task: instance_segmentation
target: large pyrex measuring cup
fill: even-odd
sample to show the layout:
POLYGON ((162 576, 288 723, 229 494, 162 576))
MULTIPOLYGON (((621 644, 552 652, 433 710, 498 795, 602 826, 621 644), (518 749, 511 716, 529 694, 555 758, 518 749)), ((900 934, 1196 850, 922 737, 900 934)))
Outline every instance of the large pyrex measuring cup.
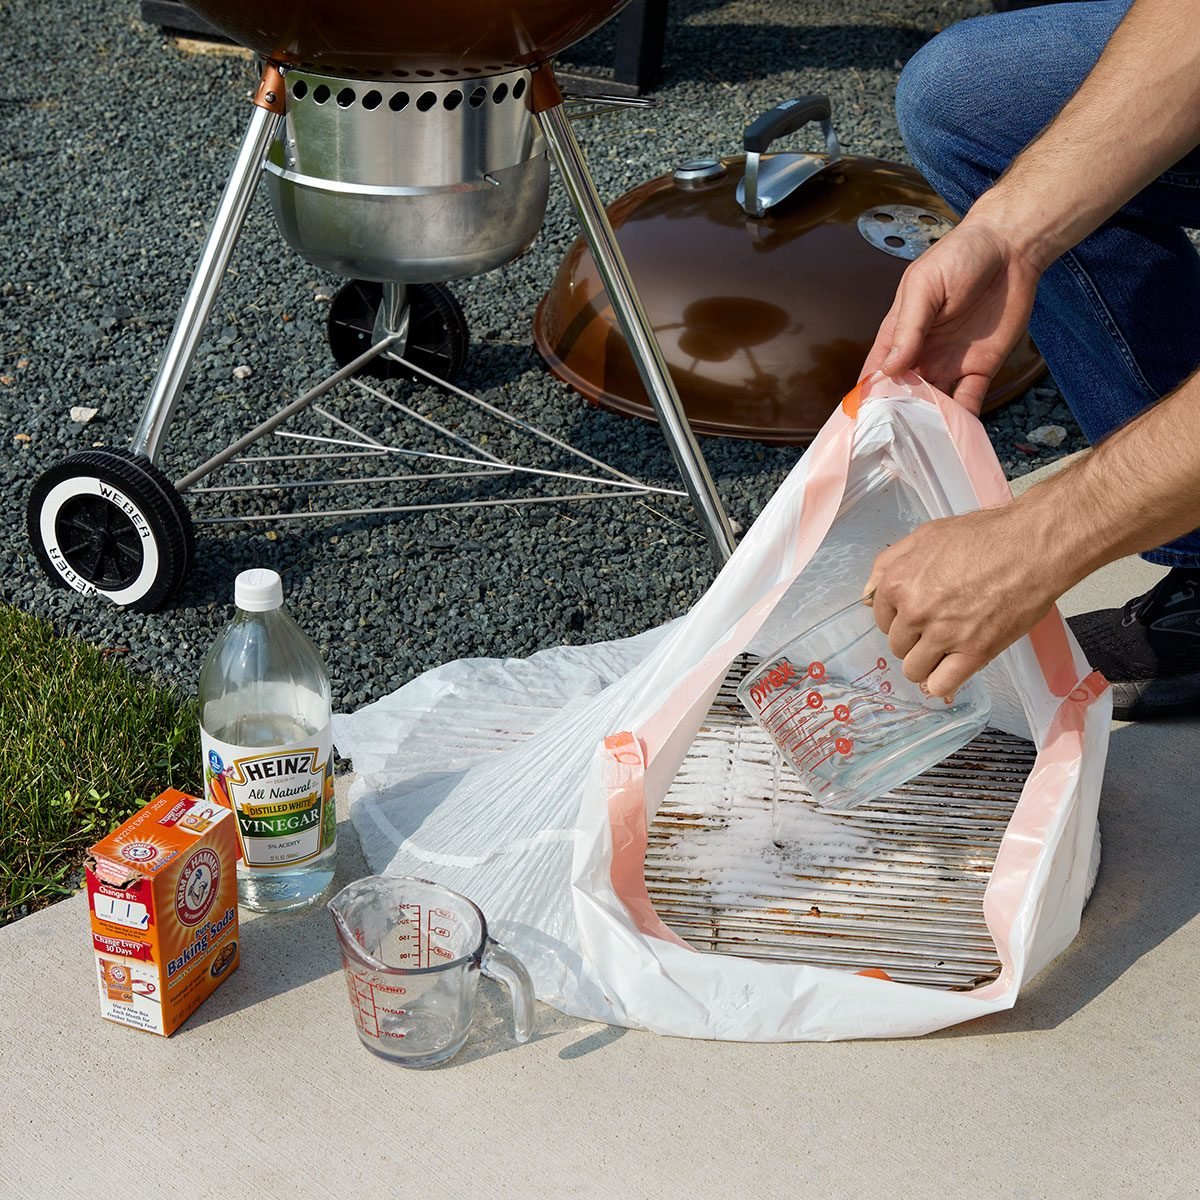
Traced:
POLYGON ((962 747, 986 726, 991 704, 982 683, 971 679, 951 698, 935 698, 905 677, 869 607, 858 601, 803 632, 751 672, 738 688, 738 697, 798 773, 816 802, 827 808, 845 809, 867 802, 903 784, 962 747))
POLYGON ((460 1051, 469 1034, 480 970, 506 985, 512 1001, 516 1041, 525 1042, 532 1036, 534 995, 531 980, 521 963, 488 936, 483 912, 467 898, 432 883, 416 878, 373 876, 351 883, 328 902, 342 951, 343 963, 359 1038, 367 1048, 402 1065, 420 1067, 438 1064, 460 1051))

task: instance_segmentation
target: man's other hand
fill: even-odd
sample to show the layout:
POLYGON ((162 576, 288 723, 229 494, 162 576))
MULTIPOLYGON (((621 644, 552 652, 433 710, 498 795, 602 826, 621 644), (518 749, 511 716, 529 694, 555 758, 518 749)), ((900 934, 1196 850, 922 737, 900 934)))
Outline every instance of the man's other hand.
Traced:
POLYGON ((878 369, 895 378, 912 369, 974 413, 979 414, 991 381, 1027 327, 1041 270, 987 220, 969 217, 920 256, 904 272, 892 306, 883 321, 860 374, 864 376, 878 369))

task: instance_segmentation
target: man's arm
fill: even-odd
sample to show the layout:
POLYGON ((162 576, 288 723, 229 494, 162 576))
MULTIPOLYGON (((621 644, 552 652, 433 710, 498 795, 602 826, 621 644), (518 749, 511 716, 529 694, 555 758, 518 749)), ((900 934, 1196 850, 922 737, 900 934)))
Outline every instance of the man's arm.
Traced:
POLYGON ((971 214, 1000 228, 1041 271, 1062 253, 1082 241, 1130 199, 1200 143, 1200 0, 1136 0, 1081 86, 1051 124, 1013 162, 997 183, 974 204, 971 214))
POLYGON ((1086 79, 1055 120, 1018 156, 998 182, 976 202, 960 224, 909 266, 861 373, 881 368, 894 376, 912 368, 977 413, 992 379, 1026 327, 1040 276, 1050 262, 1093 231, 1128 200, 1200 142, 1200 0, 1136 0, 1086 79))
POLYGON ((1131 553, 1149 549, 1200 526, 1200 375, 1198 371, 1180 388, 1058 474, 1003 507, 928 523, 878 556, 865 592, 873 597, 876 618, 909 679, 925 683, 934 695, 947 695, 1035 625, 1063 592, 1104 564, 1131 553))

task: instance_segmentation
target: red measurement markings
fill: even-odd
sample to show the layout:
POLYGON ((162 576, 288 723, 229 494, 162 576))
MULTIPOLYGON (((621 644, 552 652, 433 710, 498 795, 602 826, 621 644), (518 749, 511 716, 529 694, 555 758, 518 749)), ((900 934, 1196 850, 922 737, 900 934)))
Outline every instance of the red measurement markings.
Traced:
POLYGON ((803 695, 803 690, 799 685, 805 681, 802 675, 795 682, 780 688, 776 689, 776 693, 763 708, 758 711, 758 719, 765 724, 771 711, 782 700, 785 706, 793 700, 798 693, 803 695))
POLYGON ((819 754, 834 743, 834 739, 829 736, 825 736, 818 739, 814 738, 814 743, 804 755, 797 759, 797 765, 806 770, 814 770, 835 754, 837 750, 831 750, 815 762, 808 762, 812 757, 819 754))
POLYGON ((374 990, 371 981, 361 976, 351 973, 348 978, 351 1001, 354 1007, 356 1023, 364 1034, 377 1038, 381 1035, 374 998, 374 990))
MULTIPOLYGON (((797 709, 821 710, 823 706, 823 699, 820 692, 815 689, 807 689, 797 686, 788 691, 784 705, 768 717, 766 709, 759 716, 767 730, 773 731, 778 729, 795 718, 797 709)), ((801 712, 799 719, 802 724, 807 714, 801 712)))
POLYGON ((793 723, 789 722, 786 728, 778 730, 776 734, 778 743, 790 753, 794 755, 798 752, 799 748, 807 742, 816 739, 822 726, 816 724, 816 717, 821 714, 816 713, 811 716, 802 715, 793 723))
POLYGON ((789 731, 794 732, 802 731, 809 715, 804 711, 807 706, 804 694, 797 688, 790 697, 787 704, 772 715, 769 721, 764 722, 765 727, 776 740, 782 742, 788 735, 789 731))
POLYGON ((863 695, 855 702, 867 709, 869 715, 871 710, 875 710, 887 713, 893 713, 897 711, 896 705, 889 701, 882 699, 875 695, 863 695))
POLYGON ((411 902, 398 905, 398 925, 407 929, 407 933, 397 939, 402 943, 407 943, 409 948, 399 956, 407 969, 415 966, 418 970, 425 965, 423 950, 422 925, 422 907, 420 903, 411 902), (415 964, 408 960, 415 959, 415 964))
POLYGON ((387 1016, 404 1016, 408 1010, 400 1006, 399 997, 406 995, 407 989, 401 986, 384 984, 353 973, 347 980, 357 1026, 365 1035, 376 1038, 387 1037, 402 1039, 405 1035, 405 1031, 385 1028, 380 1025, 380 1014, 387 1016))
POLYGON ((427 947, 428 953, 444 960, 451 960, 456 956, 445 944, 451 937, 451 929, 459 924, 457 916, 453 911, 438 908, 430 909, 427 930, 427 947))
POLYGON ((819 692, 810 691, 804 696, 799 715, 795 716, 795 709, 789 714, 788 729, 779 729, 780 736, 790 731, 794 738, 791 747, 793 751, 811 737, 815 737, 816 733, 821 727, 812 728, 813 721, 823 713, 823 701, 819 692), (811 710, 805 714, 804 709, 811 710))
MULTIPOLYGON (((811 739, 813 743, 805 753, 796 758, 796 766, 804 770, 813 771, 837 754, 848 755, 853 747, 853 741, 843 736, 833 736, 840 731, 840 723, 834 715, 811 730, 805 740, 811 739), (827 750, 825 754, 814 762, 808 760, 827 750), (822 735, 824 730, 831 730, 828 734, 822 735)), ((803 743, 798 741, 792 748, 793 752, 803 743)))
MULTIPOLYGON (((806 766, 806 770, 814 772, 824 763, 835 756, 837 752, 836 748, 829 751, 826 755, 815 762, 806 766)), ((827 738, 823 745, 829 746, 830 742, 827 738)))
POLYGON ((397 1006, 403 1002, 399 998, 407 995, 407 988, 397 985, 390 985, 376 981, 372 981, 372 997, 376 1007, 376 1013, 382 1012, 391 1015, 405 1015, 407 1009, 397 1006))
POLYGON ((805 741, 811 740, 815 745, 807 752, 811 754, 813 750, 819 748, 820 743, 824 740, 821 735, 824 730, 837 723, 829 715, 823 711, 814 714, 813 720, 809 722, 809 727, 805 737, 796 743, 796 748, 805 741), (817 722, 817 718, 822 716, 826 717, 824 721, 817 722))

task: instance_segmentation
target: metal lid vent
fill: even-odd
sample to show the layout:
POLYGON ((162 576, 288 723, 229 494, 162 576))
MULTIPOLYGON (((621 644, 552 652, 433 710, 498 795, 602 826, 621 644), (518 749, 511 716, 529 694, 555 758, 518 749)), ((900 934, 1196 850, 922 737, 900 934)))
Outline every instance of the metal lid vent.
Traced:
POLYGON ((858 228, 863 237, 872 245, 888 254, 907 260, 913 260, 953 228, 953 223, 941 214, 917 207, 904 205, 889 205, 882 208, 868 210, 858 217, 858 228))
POLYGON ((676 184, 685 187, 710 183, 723 177, 727 169, 720 160, 708 158, 701 158, 682 163, 673 171, 673 178, 676 184))

